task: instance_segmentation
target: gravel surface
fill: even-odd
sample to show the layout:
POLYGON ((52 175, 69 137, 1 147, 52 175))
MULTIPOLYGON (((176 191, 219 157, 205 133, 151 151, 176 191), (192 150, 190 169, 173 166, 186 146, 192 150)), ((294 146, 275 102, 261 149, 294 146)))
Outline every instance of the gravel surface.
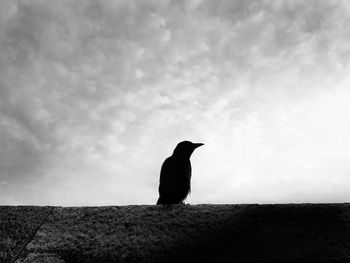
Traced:
POLYGON ((49 207, 20 206, 0 206, 0 262, 10 262, 24 243, 28 240, 35 231, 40 224, 43 219, 47 214, 50 209, 49 207))
POLYGON ((152 206, 88 207, 55 208, 28 246, 20 262, 56 262, 60 263, 87 262, 260 262, 350 262, 350 204, 287 204, 283 205, 177 205, 170 207, 152 206))

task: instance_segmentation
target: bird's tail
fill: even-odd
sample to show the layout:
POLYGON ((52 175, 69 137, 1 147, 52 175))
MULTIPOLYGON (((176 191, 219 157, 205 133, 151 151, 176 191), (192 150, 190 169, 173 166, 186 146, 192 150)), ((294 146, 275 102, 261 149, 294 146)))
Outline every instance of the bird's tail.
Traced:
POLYGON ((156 204, 159 205, 165 205, 166 203, 164 199, 163 197, 162 199, 161 195, 158 199, 156 204))

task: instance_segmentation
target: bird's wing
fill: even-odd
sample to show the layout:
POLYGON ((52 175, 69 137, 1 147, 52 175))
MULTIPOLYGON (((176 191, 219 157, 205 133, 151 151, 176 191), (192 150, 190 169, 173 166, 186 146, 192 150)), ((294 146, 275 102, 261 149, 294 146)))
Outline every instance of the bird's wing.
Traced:
POLYGON ((159 183, 160 183, 159 187, 161 187, 164 183, 164 182, 166 179, 166 175, 169 174, 169 170, 171 170, 173 165, 172 166, 172 161, 171 157, 168 157, 164 162, 162 165, 160 175, 160 179, 159 183))

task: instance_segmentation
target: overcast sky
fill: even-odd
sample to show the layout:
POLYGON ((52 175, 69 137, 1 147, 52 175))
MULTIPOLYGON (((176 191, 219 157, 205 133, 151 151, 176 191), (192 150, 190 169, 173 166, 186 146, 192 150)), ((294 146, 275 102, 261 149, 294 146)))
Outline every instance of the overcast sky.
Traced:
POLYGON ((183 140, 205 143, 203 147, 197 149, 192 156, 192 192, 186 202, 193 203, 274 203, 297 202, 350 202, 350 3, 344 0, 280 1, 149 0, 143 1, 47 0, 1 0, 0 8, 0 204, 63 205, 105 205, 154 204, 158 196, 157 190, 161 164, 172 152, 177 143, 183 140))

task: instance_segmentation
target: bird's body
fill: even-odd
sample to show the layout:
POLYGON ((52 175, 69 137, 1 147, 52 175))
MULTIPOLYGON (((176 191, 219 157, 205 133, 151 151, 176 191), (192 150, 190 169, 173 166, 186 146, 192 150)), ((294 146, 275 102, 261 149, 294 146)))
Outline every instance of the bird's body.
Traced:
POLYGON ((190 184, 191 176, 191 168, 190 157, 194 150, 196 148, 202 145, 201 143, 195 144, 188 141, 185 141, 178 144, 174 151, 173 155, 167 158, 164 162, 162 166, 160 175, 159 194, 159 198, 156 204, 166 204, 166 205, 183 203, 187 196, 190 192, 191 188, 190 184))

